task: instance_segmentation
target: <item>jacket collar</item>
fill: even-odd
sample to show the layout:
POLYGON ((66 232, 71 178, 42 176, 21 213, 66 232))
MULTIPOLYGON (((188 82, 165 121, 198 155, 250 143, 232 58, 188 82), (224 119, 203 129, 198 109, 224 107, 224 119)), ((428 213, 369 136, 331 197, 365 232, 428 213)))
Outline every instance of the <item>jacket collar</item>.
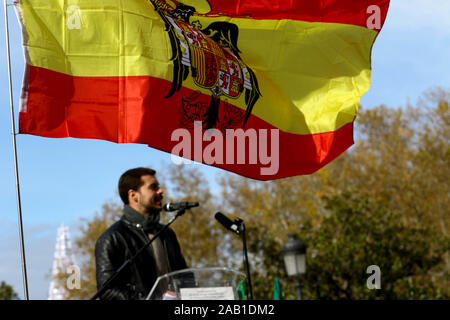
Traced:
POLYGON ((150 232, 159 228, 160 213, 149 216, 145 216, 141 214, 137 211, 128 205, 124 205, 123 214, 122 219, 129 223, 138 228, 142 228, 146 232, 150 232))

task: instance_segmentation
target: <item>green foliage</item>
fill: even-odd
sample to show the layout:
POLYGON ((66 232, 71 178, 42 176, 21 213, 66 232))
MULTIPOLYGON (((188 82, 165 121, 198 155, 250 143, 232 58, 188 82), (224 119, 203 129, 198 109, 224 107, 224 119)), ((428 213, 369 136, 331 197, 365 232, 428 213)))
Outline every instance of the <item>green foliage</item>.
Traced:
POLYGON ((18 300, 19 298, 17 294, 14 290, 12 286, 7 284, 6 282, 2 281, 0 284, 0 300, 18 300))
POLYGON ((437 293, 430 276, 426 276, 443 260, 444 254, 449 248, 449 239, 437 232, 431 227, 416 225, 408 225, 403 222, 399 213, 360 196, 356 191, 325 199, 330 215, 324 219, 319 230, 313 233, 301 232, 306 235, 304 241, 308 243, 313 254, 309 254, 307 275, 305 279, 305 297, 315 299, 397 299, 450 298, 450 291, 437 293), (382 290, 369 290, 366 285, 367 277, 366 268, 371 265, 377 265, 381 270, 382 290), (428 288, 418 286, 418 279, 427 280, 428 288))

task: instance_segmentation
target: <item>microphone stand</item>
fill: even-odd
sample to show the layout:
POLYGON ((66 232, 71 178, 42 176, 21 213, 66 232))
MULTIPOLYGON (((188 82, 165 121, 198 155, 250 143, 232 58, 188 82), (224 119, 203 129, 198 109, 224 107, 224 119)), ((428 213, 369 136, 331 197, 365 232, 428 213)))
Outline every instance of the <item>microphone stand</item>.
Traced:
POLYGON ((238 226, 239 230, 238 234, 242 236, 241 237, 243 242, 243 248, 244 260, 247 274, 249 287, 250 299, 252 300, 254 299, 253 295, 253 291, 251 279, 249 263, 248 258, 247 246, 246 241, 246 233, 245 224, 244 224, 242 219, 238 218, 235 218, 234 223, 238 226))
POLYGON ((158 232, 142 247, 138 250, 134 256, 124 262, 108 279, 97 292, 95 295, 90 298, 90 300, 94 300, 101 296, 115 279, 116 279, 121 272, 123 270, 137 258, 155 239, 163 232, 179 217, 184 214, 186 209, 180 209, 174 217, 158 232))

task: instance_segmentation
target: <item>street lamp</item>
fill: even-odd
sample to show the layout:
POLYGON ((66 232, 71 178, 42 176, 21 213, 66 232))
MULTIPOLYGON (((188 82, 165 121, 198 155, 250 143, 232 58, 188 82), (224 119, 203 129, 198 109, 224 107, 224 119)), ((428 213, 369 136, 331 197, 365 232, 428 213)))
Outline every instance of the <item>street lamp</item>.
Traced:
POLYGON ((288 234, 289 241, 282 247, 281 252, 283 256, 286 270, 289 277, 294 277, 296 280, 296 288, 298 300, 301 300, 301 276, 306 273, 306 252, 307 248, 305 244, 299 240, 297 238, 296 234, 288 234))

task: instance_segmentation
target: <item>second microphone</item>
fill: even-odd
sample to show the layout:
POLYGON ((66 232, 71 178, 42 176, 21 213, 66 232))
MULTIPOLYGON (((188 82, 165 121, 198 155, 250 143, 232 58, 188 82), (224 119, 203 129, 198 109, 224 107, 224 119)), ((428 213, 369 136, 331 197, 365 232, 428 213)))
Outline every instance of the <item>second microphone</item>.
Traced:
POLYGON ((199 206, 199 202, 188 202, 170 203, 170 202, 163 205, 163 210, 168 212, 186 209, 188 209, 199 206))

